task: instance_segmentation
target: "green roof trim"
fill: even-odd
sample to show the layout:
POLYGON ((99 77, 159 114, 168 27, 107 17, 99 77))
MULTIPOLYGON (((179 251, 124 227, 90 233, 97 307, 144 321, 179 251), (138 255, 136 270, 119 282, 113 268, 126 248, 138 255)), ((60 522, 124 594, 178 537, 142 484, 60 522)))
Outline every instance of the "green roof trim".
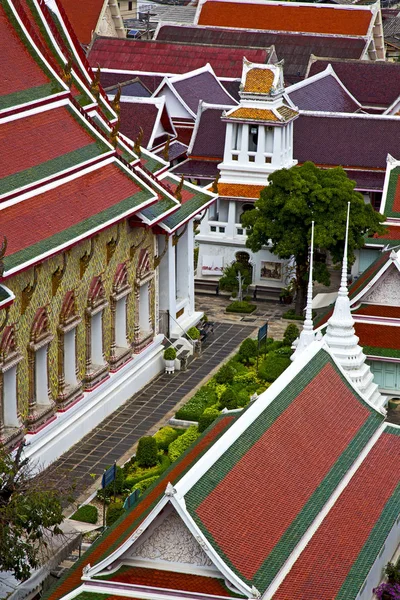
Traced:
POLYGON ((162 216, 166 212, 177 206, 176 202, 167 196, 160 193, 162 195, 162 199, 157 202, 157 203, 153 205, 148 207, 142 211, 143 216, 145 216, 150 221, 154 221, 162 216))
POLYGON ((166 166, 154 156, 148 154, 142 150, 141 161, 147 170, 148 170, 153 173, 154 173, 162 169, 162 168, 166 166))
POLYGON ((206 474, 193 486, 185 496, 186 506, 196 523, 230 568, 244 581, 249 585, 254 585, 263 593, 279 571, 288 557, 318 514, 348 470, 357 458, 373 434, 385 418, 371 408, 350 386, 329 355, 321 349, 313 358, 233 444, 208 470, 206 474), (368 409, 370 415, 298 514, 271 552, 266 558, 252 580, 243 576, 221 549, 195 512, 203 501, 227 475, 231 470, 289 406, 303 389, 321 370, 329 362, 345 384, 364 407, 368 409))
MULTIPOLYGON (((398 484, 394 492, 387 502, 379 518, 376 522, 367 540, 357 558, 353 564, 343 584, 334 600, 345 600, 356 597, 377 557, 380 550, 384 544, 389 533, 400 514, 400 484, 398 484)), ((400 430, 388 427, 386 433, 400 436, 400 430)))
POLYGON ((99 146, 96 142, 86 146, 75 150, 36 166, 16 173, 0 180, 0 194, 5 194, 19 188, 26 186, 56 174, 66 169, 73 167, 100 155, 99 146))
POLYGON ((391 247, 400 245, 399 244, 400 238, 400 227, 399 230, 399 239, 389 239, 384 237, 384 235, 378 238, 367 238, 365 243, 369 245, 368 246, 372 245, 381 246, 387 246, 391 247))
POLYGON ((5 271, 12 269, 45 253, 53 250, 59 246, 65 244, 95 228, 99 227, 141 204, 151 197, 149 192, 143 190, 133 195, 128 197, 109 208, 86 219, 81 222, 37 243, 4 258, 5 271))
POLYGON ((183 203, 177 211, 163 219, 163 223, 171 230, 175 229, 177 227, 182 223, 186 221, 190 216, 200 212, 203 207, 213 200, 210 196, 205 194, 202 192, 198 192, 194 197, 183 203))
POLYGON ((62 87, 52 83, 48 83, 43 85, 12 93, 4 96, 0 96, 0 110, 2 110, 15 106, 39 100, 60 92, 65 91, 61 88, 62 87))
POLYGON ((389 348, 384 348, 368 346, 363 346, 363 350, 365 355, 369 357, 374 356, 386 357, 391 358, 400 358, 400 350, 393 349, 389 348))
POLYGON ((400 171, 400 167, 396 167, 390 171, 389 182, 386 196, 385 209, 385 214, 387 217, 391 217, 400 218, 400 212, 393 209, 397 185, 399 180, 400 171))

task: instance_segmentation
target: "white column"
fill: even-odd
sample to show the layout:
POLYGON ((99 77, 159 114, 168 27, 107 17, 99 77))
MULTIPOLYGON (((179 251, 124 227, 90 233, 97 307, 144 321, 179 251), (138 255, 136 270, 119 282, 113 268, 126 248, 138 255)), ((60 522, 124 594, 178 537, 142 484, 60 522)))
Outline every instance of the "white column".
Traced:
POLYGON ((104 365, 103 349, 102 328, 102 311, 100 311, 91 317, 91 350, 92 364, 97 365, 104 365))
POLYGON ((264 166, 265 162, 264 156, 265 146, 265 136, 266 134, 265 127, 260 125, 258 131, 258 139, 257 148, 256 161, 255 159, 256 164, 261 165, 259 166, 264 166))
POLYGON ((282 129, 279 127, 275 127, 274 130, 274 145, 272 163, 276 166, 280 166, 281 164, 281 160, 282 138, 282 129))
POLYGON ((248 163, 248 145, 249 129, 249 125, 247 124, 242 124, 242 132, 240 148, 239 161, 243 163, 248 163))
POLYGON ((36 403, 40 405, 45 405, 49 404, 48 387, 47 357, 48 345, 47 344, 35 351, 35 387, 36 403))
POLYGON ((235 236, 236 234, 236 202, 232 200, 229 201, 228 216, 228 221, 225 233, 225 236, 231 238, 235 236))
MULTIPOLYGON (((187 299, 189 290, 188 287, 188 261, 192 259, 193 253, 189 255, 188 241, 189 235, 189 231, 191 223, 189 223, 185 232, 179 240, 175 247, 176 257, 176 297, 180 300, 187 299)), ((190 233, 193 237, 193 228, 190 233)))
MULTIPOLYGON (((176 311, 175 269, 175 249, 172 245, 172 236, 167 238, 168 249, 161 261, 159 267, 159 302, 160 310, 168 310, 173 317, 175 317, 176 311)), ((164 236, 159 236, 159 256, 163 253, 165 241, 164 236)), ((170 318, 170 331, 174 325, 174 321, 170 318)))
POLYGON ((16 365, 3 372, 3 422, 5 427, 19 427, 20 425, 18 418, 17 405, 17 367, 16 365))
POLYGON ((232 150, 233 142, 232 138, 233 132, 233 124, 231 123, 227 123, 225 140, 224 153, 224 157, 223 162, 231 162, 232 160, 232 150))
POLYGON ((195 303, 194 280, 194 237, 193 220, 191 220, 188 225, 188 229, 185 235, 187 235, 187 259, 186 265, 188 284, 188 310, 190 316, 195 312, 195 303))
POLYGON ((117 347, 128 348, 127 336, 126 309, 127 296, 122 297, 116 302, 115 311, 115 341, 117 347))
POLYGON ((74 328, 64 334, 64 373, 65 383, 69 385, 77 385, 76 374, 76 352, 75 341, 76 329, 74 328))
POLYGON ((139 307, 139 324, 141 332, 145 332, 149 331, 149 321, 150 317, 149 308, 149 285, 147 282, 140 286, 139 307))

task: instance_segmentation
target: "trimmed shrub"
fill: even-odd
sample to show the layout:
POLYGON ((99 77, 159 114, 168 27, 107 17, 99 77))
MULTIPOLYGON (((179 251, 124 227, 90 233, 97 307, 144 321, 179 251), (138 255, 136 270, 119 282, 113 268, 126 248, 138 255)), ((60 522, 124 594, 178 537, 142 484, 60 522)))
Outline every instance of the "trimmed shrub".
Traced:
POLYGON ((155 475, 155 476, 144 479, 137 483, 132 487, 132 492, 136 489, 138 489, 142 495, 153 483, 159 479, 159 475, 155 475))
POLYGON ((168 455, 171 461, 172 462, 176 461, 197 438, 198 438, 199 434, 198 430, 196 426, 190 426, 184 434, 179 437, 170 444, 168 452, 168 455))
POLYGON ((205 408, 214 404, 217 402, 217 395, 215 391, 208 386, 203 386, 187 403, 178 410, 175 416, 175 418, 192 421, 198 421, 205 408))
POLYGON ((236 409, 238 406, 238 399, 237 395, 232 388, 228 388, 221 396, 220 400, 219 405, 222 408, 226 408, 229 410, 236 409))
POLYGON ((109 504, 106 514, 106 526, 110 526, 118 520, 120 516, 124 513, 123 503, 121 501, 117 501, 109 504))
POLYGON ((249 359, 257 356, 257 342, 249 337, 248 339, 244 340, 240 346, 238 354, 238 359, 245 364, 249 364, 249 359))
POLYGON ((286 329, 284 334, 283 341, 284 346, 292 346, 293 342, 298 338, 299 334, 299 330, 297 326, 298 325, 292 324, 294 323, 288 325, 286 329))
POLYGON ((253 312, 256 310, 257 306, 249 303, 250 302, 244 301, 234 301, 226 307, 226 312, 235 313, 243 313, 248 314, 253 312))
POLYGON ((200 339, 200 332, 198 328, 193 326, 194 327, 189 328, 188 332, 187 330, 187 334, 192 340, 196 340, 200 339))
POLYGON ((238 405, 239 407, 243 407, 247 405, 250 399, 250 394, 247 390, 243 389, 244 390, 239 391, 237 397, 238 401, 238 405))
POLYGON ((219 384, 224 384, 232 382, 233 379, 235 375, 235 371, 233 367, 228 364, 224 364, 221 368, 216 374, 214 378, 218 385, 219 384))
POLYGON ((259 377, 264 380, 271 383, 277 379, 290 364, 291 362, 289 358, 284 356, 280 356, 275 352, 270 352, 266 359, 263 362, 259 370, 259 377))
POLYGON ((97 507, 90 505, 84 505, 79 507, 77 511, 70 517, 71 519, 87 523, 96 524, 98 517, 98 511, 97 507))
POLYGON ((257 377, 255 372, 253 371, 248 371, 247 373, 243 374, 236 375, 233 380, 233 383, 236 384, 246 385, 250 385, 257 382, 257 377))
POLYGON ((157 466, 145 469, 141 468, 138 468, 127 476, 125 480, 125 487, 130 489, 138 482, 153 476, 159 476, 170 466, 171 462, 167 455, 161 455, 159 458, 160 462, 157 466))
POLYGON ((158 450, 156 441, 153 437, 149 436, 145 436, 139 439, 138 446, 136 454, 136 461, 139 467, 151 467, 156 465, 158 461, 158 450))
POLYGON ((153 437, 156 441, 158 448, 161 450, 167 451, 170 443, 175 440, 178 436, 178 432, 173 429, 173 428, 169 426, 165 426, 155 433, 153 437))
POLYGON ((174 347, 170 346, 164 350, 163 356, 164 360, 175 360, 175 359, 177 355, 176 349, 174 347))
POLYGON ((204 431, 213 423, 215 419, 217 419, 220 413, 217 407, 210 407, 205 409, 199 420, 198 430, 200 433, 204 431))

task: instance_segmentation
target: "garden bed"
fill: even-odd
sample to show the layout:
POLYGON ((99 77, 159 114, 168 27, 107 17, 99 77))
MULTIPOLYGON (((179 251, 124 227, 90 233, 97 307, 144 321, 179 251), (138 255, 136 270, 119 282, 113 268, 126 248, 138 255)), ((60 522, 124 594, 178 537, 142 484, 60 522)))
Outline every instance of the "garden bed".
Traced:
POLYGON ((257 306, 246 301, 235 301, 226 307, 226 312, 231 313, 240 313, 249 314, 254 312, 257 308, 257 306))

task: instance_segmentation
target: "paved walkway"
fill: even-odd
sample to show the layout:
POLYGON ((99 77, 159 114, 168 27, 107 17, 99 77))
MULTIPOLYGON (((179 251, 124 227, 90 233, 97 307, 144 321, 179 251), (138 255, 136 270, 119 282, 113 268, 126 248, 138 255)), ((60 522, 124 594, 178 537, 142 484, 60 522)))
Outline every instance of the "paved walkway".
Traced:
POLYGON ((135 445, 140 437, 156 430, 174 414, 176 405, 181 402, 187 395, 191 395, 196 387, 238 347, 243 340, 251 335, 254 330, 254 324, 242 324, 217 323, 213 334, 208 339, 201 357, 192 362, 186 372, 178 372, 170 376, 161 374, 141 391, 136 394, 48 468, 42 475, 55 482, 60 488, 75 484, 74 496, 81 501, 99 487, 97 480, 105 468, 115 461, 119 464, 126 462, 134 453, 135 445))

